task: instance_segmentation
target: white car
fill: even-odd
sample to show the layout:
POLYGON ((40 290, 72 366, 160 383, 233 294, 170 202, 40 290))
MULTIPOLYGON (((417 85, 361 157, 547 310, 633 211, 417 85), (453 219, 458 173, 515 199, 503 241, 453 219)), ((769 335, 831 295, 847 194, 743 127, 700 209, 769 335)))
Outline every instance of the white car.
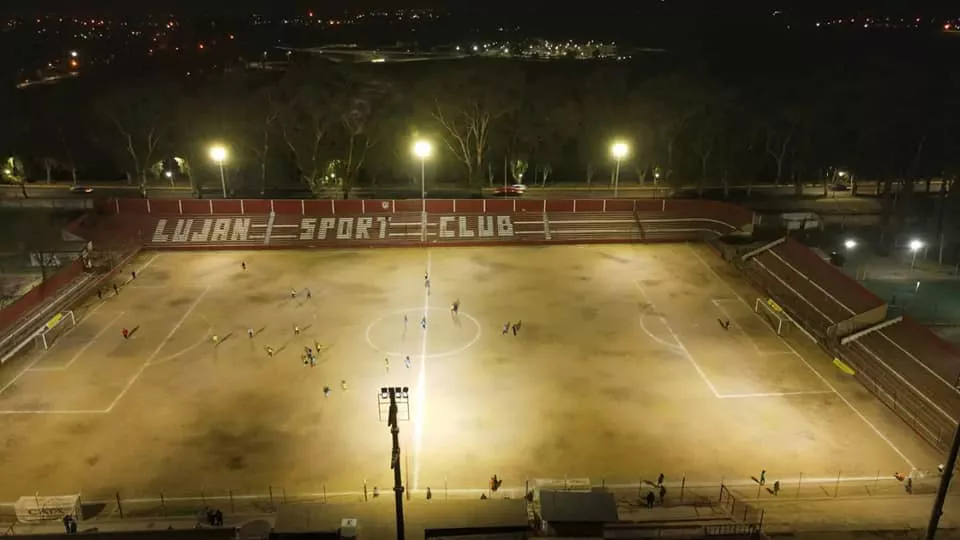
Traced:
POLYGON ((521 193, 525 193, 526 189, 527 191, 527 186, 524 184, 512 184, 514 185, 510 186, 514 191, 521 193))

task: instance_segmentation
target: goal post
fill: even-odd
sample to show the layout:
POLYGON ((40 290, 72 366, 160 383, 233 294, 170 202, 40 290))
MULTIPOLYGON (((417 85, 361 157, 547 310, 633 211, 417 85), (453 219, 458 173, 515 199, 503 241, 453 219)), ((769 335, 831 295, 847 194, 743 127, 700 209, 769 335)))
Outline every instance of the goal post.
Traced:
POLYGON ((792 323, 791 319, 773 299, 769 298, 757 297, 755 304, 755 312, 765 319, 774 331, 780 336, 787 334, 792 323))
POLYGON ((55 314, 37 333, 36 338, 42 346, 44 350, 48 350, 59 337, 76 325, 75 314, 69 310, 55 314))

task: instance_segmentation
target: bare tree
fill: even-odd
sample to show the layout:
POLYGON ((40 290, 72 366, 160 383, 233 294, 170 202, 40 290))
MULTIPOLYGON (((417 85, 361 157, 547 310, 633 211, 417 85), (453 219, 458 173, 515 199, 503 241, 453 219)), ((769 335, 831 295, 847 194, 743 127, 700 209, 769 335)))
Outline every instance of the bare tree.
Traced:
POLYGON ((98 105, 98 112, 104 125, 98 140, 106 150, 116 156, 126 169, 129 182, 137 181, 141 191, 145 196, 149 169, 162 155, 176 109, 178 89, 167 81, 140 81, 135 84, 118 90, 102 99, 98 105))
POLYGON ((444 143, 449 150, 464 167, 469 185, 477 185, 482 182, 491 136, 496 124, 519 108, 525 78, 519 68, 500 65, 477 63, 447 68, 431 78, 423 88, 429 99, 428 106, 429 114, 439 125, 444 143))
POLYGON ((321 193, 326 187, 325 173, 328 161, 325 147, 332 130, 339 121, 329 78, 334 75, 332 67, 326 61, 318 60, 305 65, 293 65, 281 82, 279 99, 274 102, 277 107, 277 120, 283 139, 291 153, 299 170, 302 182, 314 193, 321 193))

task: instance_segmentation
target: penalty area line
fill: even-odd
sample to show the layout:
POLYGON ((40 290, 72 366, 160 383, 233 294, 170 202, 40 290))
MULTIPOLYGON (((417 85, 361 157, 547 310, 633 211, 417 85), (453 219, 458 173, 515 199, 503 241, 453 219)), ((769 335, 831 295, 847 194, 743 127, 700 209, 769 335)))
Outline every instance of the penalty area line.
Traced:
MULTIPOLYGON (((901 450, 843 395, 817 370, 785 339, 781 338, 783 342, 810 371, 845 404, 852 411, 912 469, 917 468, 914 464, 901 450)), ((750 306, 733 286, 720 276, 721 275, 699 255, 694 247, 688 245, 692 255, 722 283, 750 310, 750 306)), ((760 315, 754 312, 756 317, 763 319, 760 315)))
POLYGON ((31 371, 60 371, 69 369, 104 333, 112 328, 112 325, 121 317, 126 313, 122 311, 111 319, 92 339, 88 340, 78 352, 63 366, 51 367, 44 367, 30 368, 31 371))
POLYGON ((738 399, 759 398, 782 397, 810 395, 816 395, 833 394, 834 392, 827 390, 822 391, 805 391, 783 392, 757 393, 731 394, 722 394, 717 396, 718 399, 738 399))
POLYGON ((134 383, 168 342, 170 339, 178 330, 204 297, 210 291, 210 286, 207 286, 201 294, 199 295, 157 347, 129 380, 120 392, 107 408, 105 412, 110 412, 129 390, 134 383))
MULTIPOLYGON (((671 335, 677 347, 694 367, 696 371, 712 393, 716 398, 720 396, 716 388, 706 375, 687 348, 684 345, 665 317, 661 313, 660 318, 664 326, 671 335)), ((654 303, 638 280, 634 280, 635 285, 650 305, 654 307, 654 303)))
MULTIPOLYGON (((44 358, 49 349, 38 354, 36 358, 32 361, 12 379, 2 387, 0 387, 0 395, 2 395, 9 387, 13 385, 25 374, 29 371, 43 358, 44 358)), ((64 337, 76 328, 85 320, 91 316, 105 304, 102 301, 101 303, 92 308, 82 320, 64 333, 64 337)))

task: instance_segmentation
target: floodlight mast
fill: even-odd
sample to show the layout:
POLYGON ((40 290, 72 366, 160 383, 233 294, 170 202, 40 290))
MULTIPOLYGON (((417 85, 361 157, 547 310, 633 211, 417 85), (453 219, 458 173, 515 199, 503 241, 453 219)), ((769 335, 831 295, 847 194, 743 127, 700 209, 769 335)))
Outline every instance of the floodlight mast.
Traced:
POLYGON ((396 393, 397 389, 392 387, 388 389, 389 399, 389 407, 388 424, 391 428, 392 440, 392 450, 391 467, 394 473, 394 486, 397 536, 397 540, 405 540, 404 514, 403 509, 403 497, 404 489, 402 482, 401 462, 400 458, 398 409, 396 393))
POLYGON ((955 432, 946 463, 942 467, 941 477, 930 519, 926 533, 925 540, 934 540, 943 511, 943 507, 956 467, 958 455, 960 452, 960 425, 955 432))

